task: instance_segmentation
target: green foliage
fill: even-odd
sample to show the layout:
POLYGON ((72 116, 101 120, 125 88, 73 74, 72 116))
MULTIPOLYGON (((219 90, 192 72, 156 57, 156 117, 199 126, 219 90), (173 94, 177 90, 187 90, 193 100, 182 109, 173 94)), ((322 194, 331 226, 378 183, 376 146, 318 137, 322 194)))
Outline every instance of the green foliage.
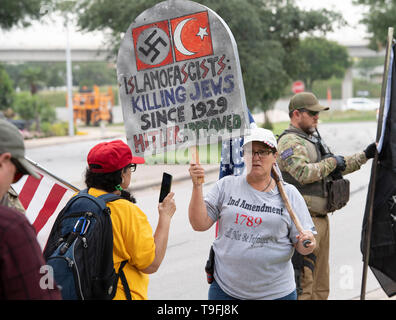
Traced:
POLYGON ((10 108, 13 109, 14 93, 13 84, 5 69, 0 64, 0 110, 2 111, 6 110, 10 108))
POLYGON ((333 111, 325 112, 321 112, 320 116, 320 120, 325 123, 332 122, 352 122, 371 121, 375 121, 376 119, 376 111, 365 111, 351 110, 343 111, 339 110, 335 110, 333 111))
POLYGON ((311 38, 307 38, 301 41, 296 53, 301 57, 301 63, 300 70, 297 77, 304 81, 307 90, 312 90, 313 83, 317 80, 326 80, 335 77, 342 78, 344 75, 347 68, 351 66, 351 64, 346 47, 340 45, 333 41, 326 40, 325 38, 317 38, 315 37, 311 38))
POLYGON ((45 9, 50 0, 1 0, 0 9, 0 28, 6 29, 10 29, 14 26, 21 26, 25 27, 29 25, 32 19, 38 19, 45 13, 45 9))
POLYGON ((43 83, 43 79, 45 76, 44 69, 43 69, 36 67, 28 67, 22 71, 21 78, 22 83, 26 84, 28 87, 32 95, 36 94, 40 85, 41 87, 43 83))
POLYGON ((22 119, 26 120, 30 120, 35 119, 35 117, 38 112, 39 106, 39 102, 38 98, 33 96, 29 93, 25 92, 18 95, 17 94, 15 105, 15 110, 22 119))
MULTIPOLYGON (((298 45, 301 34, 316 32, 325 33, 332 30, 334 22, 344 23, 340 14, 327 10, 316 10, 304 11, 298 8, 292 0, 244 0, 197 0, 202 4, 207 6, 220 15, 230 28, 237 42, 247 102, 250 109, 258 108, 264 110, 270 109, 275 101, 281 96, 285 88, 295 77, 301 64, 299 56, 294 53, 298 45)), ((121 39, 120 35, 124 34, 130 25, 138 15, 160 1, 152 0, 79 0, 74 10, 78 15, 78 24, 82 30, 90 31, 99 30, 109 31, 110 41, 108 47, 112 49, 115 55, 118 51, 121 39)))
MULTIPOLYGON (((27 63, 15 64, 8 64, 4 66, 14 83, 14 85, 23 90, 28 90, 36 92, 41 89, 47 87, 57 87, 66 85, 66 64, 62 62, 25 62, 27 63)), ((98 85, 116 85, 116 70, 114 64, 106 62, 73 62, 72 66, 73 70, 73 86, 91 86, 95 84, 98 85)))
POLYGON ((54 123, 46 122, 42 122, 41 125, 41 130, 45 137, 46 136, 64 136, 68 135, 68 123, 66 122, 60 122, 54 123))
POLYGON ((116 78, 117 80, 115 65, 103 62, 85 62, 83 63, 79 63, 73 64, 73 84, 79 86, 87 86, 91 87, 94 85, 106 85, 117 84, 116 78))
POLYGON ((357 96, 357 92, 360 91, 365 91, 369 92, 369 93, 368 97, 372 97, 379 98, 381 95, 381 83, 375 83, 362 79, 355 79, 354 78, 353 83, 354 96, 357 96))
POLYGON ((325 80, 318 80, 314 82, 312 86, 312 90, 318 98, 319 99, 327 99, 327 90, 330 89, 331 91, 331 95, 333 100, 336 99, 341 99, 342 97, 342 85, 343 79, 339 78, 332 77, 331 79, 325 80))
POLYGON ((54 108, 50 106, 36 95, 32 95, 29 93, 25 92, 17 95, 15 106, 15 110, 20 117, 25 120, 35 120, 35 124, 36 128, 40 128, 41 121, 46 122, 54 122, 56 118, 56 113, 54 108))
POLYGON ((396 27, 396 0, 355 0, 353 4, 364 5, 368 9, 364 15, 364 18, 360 21, 365 24, 366 24, 368 33, 370 34, 370 47, 373 49, 380 49, 386 45, 388 32, 388 27, 396 27))

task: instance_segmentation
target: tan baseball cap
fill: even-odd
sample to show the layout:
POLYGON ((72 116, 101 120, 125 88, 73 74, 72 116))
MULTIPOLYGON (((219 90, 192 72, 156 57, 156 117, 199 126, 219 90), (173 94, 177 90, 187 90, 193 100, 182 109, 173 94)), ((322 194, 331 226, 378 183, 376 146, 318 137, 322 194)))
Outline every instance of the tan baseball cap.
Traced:
POLYGON ((18 164, 18 170, 22 173, 31 175, 40 180, 40 176, 35 172, 34 168, 28 161, 25 157, 25 150, 24 141, 22 135, 17 128, 17 127, 10 123, 10 122, 0 118, 0 155, 7 152, 11 153, 12 158, 15 159, 18 164))
POLYGON ((318 100, 315 95, 309 92, 302 92, 295 94, 291 99, 289 103, 289 112, 303 108, 312 111, 317 111, 317 112, 329 110, 329 107, 327 107, 320 105, 318 100))

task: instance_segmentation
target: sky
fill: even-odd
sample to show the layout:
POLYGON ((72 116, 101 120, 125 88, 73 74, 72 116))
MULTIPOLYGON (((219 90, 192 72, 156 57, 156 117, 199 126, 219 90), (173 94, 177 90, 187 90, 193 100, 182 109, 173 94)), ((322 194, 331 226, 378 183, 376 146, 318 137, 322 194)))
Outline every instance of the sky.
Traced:
MULTIPOLYGON (((0 30, 0 46, 4 48, 65 48, 66 44, 66 30, 63 24, 63 18, 58 18, 55 22, 45 17, 39 21, 35 21, 29 28, 19 29, 14 28, 9 31, 4 31, 0 30)), ((354 6, 351 0, 296 0, 296 2, 301 8, 308 9, 319 9, 324 8, 339 11, 343 14, 344 18, 350 25, 327 35, 327 39, 336 41, 343 45, 364 44, 369 42, 364 38, 368 36, 365 31, 365 26, 359 23, 365 8, 361 6, 354 6)), ((103 46, 104 36, 103 32, 85 33, 77 31, 75 26, 71 24, 69 29, 71 48, 98 48, 103 46)))

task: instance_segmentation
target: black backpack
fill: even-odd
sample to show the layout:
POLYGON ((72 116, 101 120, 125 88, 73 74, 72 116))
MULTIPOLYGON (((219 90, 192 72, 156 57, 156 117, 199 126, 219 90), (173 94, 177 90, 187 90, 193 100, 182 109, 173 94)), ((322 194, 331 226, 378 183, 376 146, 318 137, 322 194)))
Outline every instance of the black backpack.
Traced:
POLYGON ((105 203, 121 199, 121 197, 110 193, 95 197, 88 193, 88 188, 79 192, 75 197, 71 198, 59 214, 53 226, 44 251, 44 256, 47 264, 53 268, 55 282, 61 289, 62 298, 66 300, 84 300, 97 299, 110 300, 115 296, 118 280, 121 279, 127 299, 131 300, 128 283, 122 270, 127 261, 122 262, 118 274, 116 274, 113 263, 113 236, 110 210, 105 203))

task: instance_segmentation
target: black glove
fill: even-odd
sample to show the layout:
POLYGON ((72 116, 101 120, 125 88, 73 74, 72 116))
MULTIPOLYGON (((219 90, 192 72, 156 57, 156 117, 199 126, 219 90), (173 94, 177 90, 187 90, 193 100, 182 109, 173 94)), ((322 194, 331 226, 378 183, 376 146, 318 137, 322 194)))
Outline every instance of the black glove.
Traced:
POLYGON ((370 159, 375 157, 376 149, 376 143, 374 142, 369 145, 368 145, 364 151, 365 155, 367 159, 370 159))
POLYGON ((346 168, 346 162, 344 158, 344 156, 343 156, 337 155, 339 156, 334 156, 334 157, 336 160, 337 164, 335 169, 334 172, 341 172, 345 170, 346 168))

